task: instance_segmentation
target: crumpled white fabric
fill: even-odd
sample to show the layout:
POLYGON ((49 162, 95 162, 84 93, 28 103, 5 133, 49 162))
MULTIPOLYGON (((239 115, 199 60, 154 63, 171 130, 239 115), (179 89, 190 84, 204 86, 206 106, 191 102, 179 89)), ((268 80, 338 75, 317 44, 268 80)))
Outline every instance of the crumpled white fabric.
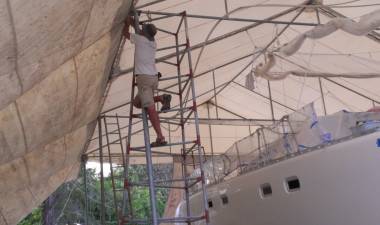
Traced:
POLYGON ((356 36, 361 36, 366 34, 380 26, 380 9, 365 15, 360 18, 359 22, 355 22, 348 18, 336 18, 330 21, 326 24, 317 26, 310 30, 300 35, 290 42, 281 47, 279 51, 286 56, 290 56, 299 50, 302 45, 307 38, 314 39, 319 39, 329 35, 339 29, 356 36))
MULTIPOLYGON (((297 52, 307 38, 314 39, 319 39, 331 34, 339 29, 356 36, 360 36, 365 35, 380 26, 380 9, 362 16, 358 23, 348 18, 336 18, 330 21, 326 24, 317 26, 310 30, 298 36, 291 41, 280 48, 279 53, 285 56, 290 56, 297 52)), ((276 62, 273 53, 268 53, 268 62, 264 64, 260 63, 254 70, 255 75, 258 77, 262 77, 268 80, 280 80, 285 78, 290 75, 308 77, 338 77, 366 79, 371 78, 380 77, 380 73, 343 73, 339 74, 309 71, 295 70, 283 72, 270 73, 271 68, 273 68, 276 62)))
POLYGON ((247 75, 246 74, 245 87, 248 89, 253 91, 255 88, 255 80, 253 71, 249 71, 251 72, 247 75))
MULTIPOLYGON (((270 81, 281 80, 285 78, 290 75, 301 77, 337 77, 350 78, 363 79, 380 77, 380 73, 340 73, 338 74, 322 72, 311 71, 293 70, 282 72, 269 72, 274 66, 276 62, 275 58, 273 54, 268 54, 268 62, 265 64, 259 64, 254 70, 254 74, 258 77, 262 77, 270 81)), ((248 77, 247 75, 246 82, 246 86, 248 89, 247 82, 248 77)))

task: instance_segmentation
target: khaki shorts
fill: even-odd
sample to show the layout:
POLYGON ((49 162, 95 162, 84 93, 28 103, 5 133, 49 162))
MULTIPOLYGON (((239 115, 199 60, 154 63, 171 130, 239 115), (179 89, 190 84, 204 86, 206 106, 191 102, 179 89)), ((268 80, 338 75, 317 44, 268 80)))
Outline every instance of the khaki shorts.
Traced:
POLYGON ((157 90, 158 86, 158 76, 148 75, 137 75, 136 77, 136 81, 138 89, 138 92, 136 98, 135 96, 135 101, 139 103, 143 108, 150 106, 154 104, 154 98, 153 100, 154 95, 154 91, 157 90))

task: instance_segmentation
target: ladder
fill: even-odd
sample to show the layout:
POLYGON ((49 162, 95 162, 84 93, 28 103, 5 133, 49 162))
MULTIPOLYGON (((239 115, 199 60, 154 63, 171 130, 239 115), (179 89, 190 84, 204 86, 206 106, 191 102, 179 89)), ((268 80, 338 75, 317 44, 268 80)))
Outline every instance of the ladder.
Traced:
MULTIPOLYGON (((126 150, 123 162, 124 172, 123 198, 120 216, 119 225, 136 224, 150 224, 157 225, 161 223, 172 224, 177 223, 190 224, 199 224, 200 221, 205 221, 201 224, 209 224, 208 204, 207 199, 205 178, 203 170, 204 156, 203 158, 200 136, 199 123, 194 82, 194 75, 192 69, 191 53, 188 24, 186 12, 183 12, 179 22, 178 27, 175 32, 158 29, 159 31, 164 32, 173 36, 175 40, 175 45, 159 49, 157 51, 175 49, 175 63, 166 61, 161 62, 176 67, 177 75, 165 77, 158 81, 168 80, 172 80, 176 82, 177 90, 157 90, 160 92, 165 92, 170 93, 179 104, 164 112, 169 114, 174 112, 176 117, 162 117, 162 112, 159 112, 161 123, 179 126, 181 133, 180 141, 168 143, 167 145, 158 147, 151 147, 150 142, 149 124, 146 110, 142 108, 141 113, 135 113, 135 109, 132 103, 134 97, 136 93, 136 77, 134 73, 131 84, 131 99, 129 111, 128 132, 126 143, 126 150), (183 190, 185 208, 186 214, 179 217, 165 218, 160 218, 158 214, 156 204, 157 200, 155 192, 157 188, 179 189, 183 190), (181 159, 182 175, 181 179, 174 179, 165 181, 154 179, 153 170, 153 157, 156 155, 162 155, 169 156, 181 159), (150 207, 151 214, 149 218, 135 218, 133 215, 132 193, 135 187, 149 187, 150 207), (146 168, 148 180, 134 183, 130 181, 129 172, 130 160, 135 153, 145 154, 146 164, 146 168), (190 188, 199 185, 203 201, 197 208, 202 208, 203 212, 199 215, 193 215, 190 205, 190 188), (133 127, 137 122, 143 122, 144 146, 134 146, 134 132, 133 127), (191 141, 187 135, 186 123, 190 118, 194 120, 195 132, 195 137, 191 141), (188 167, 196 164, 200 173, 199 177, 190 177, 190 173, 188 167), (168 147, 178 146, 180 150, 177 152, 168 151, 168 147), (188 72, 183 74, 182 67, 188 67, 188 72), (195 156, 197 159, 197 163, 193 162, 189 163, 195 156), (180 40, 181 37, 186 40, 180 40)), ((121 135, 119 143, 121 145, 121 135)))

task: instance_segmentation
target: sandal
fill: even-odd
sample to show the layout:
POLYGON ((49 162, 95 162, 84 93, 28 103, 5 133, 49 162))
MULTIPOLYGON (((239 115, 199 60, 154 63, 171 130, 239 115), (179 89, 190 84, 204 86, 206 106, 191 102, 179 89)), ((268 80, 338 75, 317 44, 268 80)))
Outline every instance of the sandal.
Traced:
POLYGON ((151 147, 158 147, 167 145, 167 141, 164 140, 166 139, 161 139, 157 138, 156 141, 151 143, 151 147))

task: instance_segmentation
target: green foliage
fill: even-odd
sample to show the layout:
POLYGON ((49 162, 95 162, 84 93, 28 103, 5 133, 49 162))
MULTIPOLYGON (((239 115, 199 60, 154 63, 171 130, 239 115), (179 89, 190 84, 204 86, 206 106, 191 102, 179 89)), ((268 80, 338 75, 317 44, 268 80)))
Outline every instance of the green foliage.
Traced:
POLYGON ((42 225, 42 207, 38 207, 30 214, 19 223, 18 225, 42 225))
MULTIPOLYGON (((84 224, 86 219, 85 216, 85 202, 86 200, 84 188, 84 177, 82 173, 78 179, 67 183, 58 188, 56 192, 51 195, 53 204, 46 202, 46 207, 51 210, 54 217, 54 224, 61 225, 72 224, 77 223, 84 224)), ((94 169, 87 169, 86 174, 87 181, 88 217, 88 224, 95 225, 100 224, 101 210, 101 185, 100 178, 94 169)), ((142 219, 150 217, 150 206, 149 191, 148 187, 131 187, 133 211, 134 217, 142 219)), ((111 177, 104 178, 105 200, 105 219, 108 225, 116 225, 118 220, 116 212, 111 177)), ((146 167, 143 165, 134 165, 129 167, 129 182, 137 183, 147 181, 146 167)), ((42 206, 33 211, 30 215, 25 218, 19 225, 42 225, 43 209, 44 203, 42 206)), ((170 179, 172 175, 172 165, 154 165, 154 175, 155 179, 170 179)), ((156 188, 157 208, 159 215, 162 215, 164 212, 169 190, 161 188, 156 188)), ((122 204, 123 193, 119 191, 115 193, 119 210, 122 204)), ((123 179, 114 179, 116 189, 122 189, 124 184, 123 179)), ((123 177, 123 170, 116 170, 113 177, 123 177)))

